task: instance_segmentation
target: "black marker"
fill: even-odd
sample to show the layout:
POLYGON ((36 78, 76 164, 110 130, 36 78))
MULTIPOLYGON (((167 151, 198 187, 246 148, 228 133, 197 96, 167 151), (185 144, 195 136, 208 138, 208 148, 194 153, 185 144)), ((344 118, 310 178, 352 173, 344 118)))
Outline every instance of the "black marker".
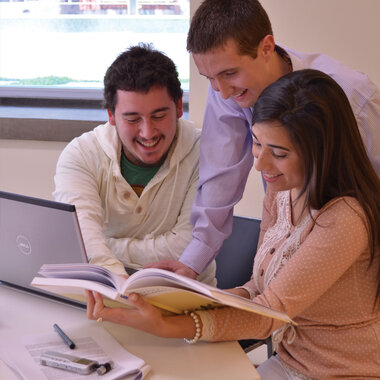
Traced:
POLYGON ((74 349, 75 348, 75 344, 74 343, 63 331, 57 324, 54 324, 53 326, 54 328, 63 340, 68 346, 70 349, 74 349))

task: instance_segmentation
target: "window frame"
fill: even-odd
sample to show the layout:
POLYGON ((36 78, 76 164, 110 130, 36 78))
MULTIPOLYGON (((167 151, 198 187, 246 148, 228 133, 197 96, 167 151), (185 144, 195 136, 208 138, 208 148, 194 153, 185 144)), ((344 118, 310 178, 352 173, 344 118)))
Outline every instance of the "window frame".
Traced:
POLYGON ((53 99, 68 99, 103 100, 103 89, 99 88, 83 88, 77 87, 63 88, 59 88, 51 86, 9 86, 5 85, 0 87, 0 98, 30 98, 53 99))
MULTIPOLYGON (((103 88, 97 87, 90 87, 38 86, 8 85, 0 85, 0 139, 36 140, 47 141, 68 141, 80 134, 108 120, 107 114, 103 105, 103 88)), ((184 114, 188 119, 189 105, 189 89, 184 90, 183 103, 184 114)))

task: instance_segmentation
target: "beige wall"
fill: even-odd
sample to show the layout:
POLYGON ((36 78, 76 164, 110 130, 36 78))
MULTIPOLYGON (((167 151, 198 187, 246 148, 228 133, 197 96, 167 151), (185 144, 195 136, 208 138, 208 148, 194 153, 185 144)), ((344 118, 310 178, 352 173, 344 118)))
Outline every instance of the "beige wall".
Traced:
POLYGON ((20 140, 0 140, 0 190, 23 194, 48 199, 52 199, 51 194, 54 188, 53 179, 55 171, 55 166, 60 153, 66 144, 59 142, 53 142, 20 140))
MULTIPOLYGON (((354 68, 367 73, 380 87, 380 50, 378 46, 379 26, 377 18, 380 13, 380 0, 262 0, 262 3, 268 12, 272 21, 275 37, 278 42, 299 50, 313 52, 322 52, 332 55, 354 68)), ((51 198, 56 161, 66 143, 32 141, 0 140, 0 189, 38 197, 51 198)), ((260 176, 253 169, 242 201, 236 206, 235 214, 253 216, 260 216, 263 190, 260 176)), ((192 63, 191 68, 190 101, 190 118, 198 123, 202 121, 207 88, 207 81, 199 76, 196 69, 192 63)), ((192 0, 192 10, 200 4, 201 0, 192 0)))

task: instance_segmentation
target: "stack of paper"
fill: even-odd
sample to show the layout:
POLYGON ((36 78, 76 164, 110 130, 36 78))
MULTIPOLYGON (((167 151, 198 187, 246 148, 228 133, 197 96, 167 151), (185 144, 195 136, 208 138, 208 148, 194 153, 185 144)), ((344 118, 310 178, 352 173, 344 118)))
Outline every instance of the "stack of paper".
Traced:
MULTIPOLYGON (((140 380, 149 372, 150 368, 142 359, 133 355, 126 350, 100 325, 92 322, 79 325, 64 327, 66 333, 75 342, 76 348, 71 350, 51 327, 51 332, 21 337, 10 337, 0 333, 0 341, 8 344, 0 344, 0 360, 6 364, 8 373, 14 373, 14 379, 38 379, 55 380, 60 379, 79 380, 100 380, 121 379, 140 380), (114 368, 100 377, 96 372, 85 376, 64 370, 41 365, 39 359, 41 354, 46 351, 54 351, 96 360, 100 363, 104 363, 110 360, 114 361, 114 368)), ((3 363, 1 367, 5 371, 3 363)), ((0 371, 0 379, 3 376, 0 371)))

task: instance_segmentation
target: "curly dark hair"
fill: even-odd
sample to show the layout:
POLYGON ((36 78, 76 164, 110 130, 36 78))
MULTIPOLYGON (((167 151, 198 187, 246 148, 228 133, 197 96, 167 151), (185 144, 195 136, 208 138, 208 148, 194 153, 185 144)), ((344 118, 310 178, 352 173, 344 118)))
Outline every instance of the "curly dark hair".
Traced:
POLYGON ((154 49, 151 44, 141 43, 131 47, 124 52, 120 54, 108 69, 104 77, 104 99, 105 107, 114 113, 117 100, 117 90, 141 92, 147 93, 153 87, 163 87, 167 88, 169 95, 177 105, 183 94, 176 67, 173 61, 163 53, 154 49))

